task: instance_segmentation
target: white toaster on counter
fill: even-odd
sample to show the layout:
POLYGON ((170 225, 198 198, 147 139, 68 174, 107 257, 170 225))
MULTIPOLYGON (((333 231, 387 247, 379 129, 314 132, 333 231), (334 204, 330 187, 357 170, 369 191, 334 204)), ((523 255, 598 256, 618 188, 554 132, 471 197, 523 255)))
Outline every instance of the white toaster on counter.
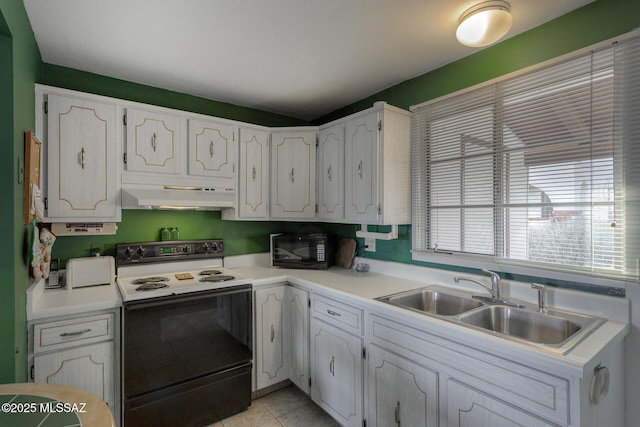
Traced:
POLYGON ((66 267, 66 283, 68 288, 78 288, 90 286, 109 285, 115 281, 115 261, 113 257, 109 256, 101 256, 99 257, 73 258, 68 261, 66 267))

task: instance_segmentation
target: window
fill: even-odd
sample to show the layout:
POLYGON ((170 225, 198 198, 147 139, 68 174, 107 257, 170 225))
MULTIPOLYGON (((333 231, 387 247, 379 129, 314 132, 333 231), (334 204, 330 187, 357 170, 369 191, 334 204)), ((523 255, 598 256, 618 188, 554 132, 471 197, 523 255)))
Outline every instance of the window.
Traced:
POLYGON ((640 172, 640 38, 631 38, 513 77, 508 77, 412 108, 412 153, 413 243, 414 259, 470 266, 468 262, 504 264, 503 271, 523 272, 517 267, 526 267, 528 273, 542 269, 637 280, 640 239, 640 172))

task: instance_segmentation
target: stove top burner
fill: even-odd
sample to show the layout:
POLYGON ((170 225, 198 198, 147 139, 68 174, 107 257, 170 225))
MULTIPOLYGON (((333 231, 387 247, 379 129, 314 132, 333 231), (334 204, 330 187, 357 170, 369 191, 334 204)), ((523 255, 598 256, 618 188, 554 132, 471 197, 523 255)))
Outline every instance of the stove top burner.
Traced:
POLYGON ((169 286, 169 285, 160 281, 161 282, 148 282, 143 284, 139 286, 134 290, 138 291, 149 291, 164 288, 169 286))
POLYGON ((211 269, 209 270, 204 270, 198 273, 201 276, 206 276, 222 274, 220 270, 211 269))
POLYGON ((211 275, 206 275, 202 277, 199 281, 202 282, 219 282, 231 280, 234 280, 235 278, 234 276, 218 274, 213 274, 211 275))
POLYGON ((138 285, 150 284, 155 283, 159 283, 169 281, 169 278, 160 276, 155 276, 151 277, 147 277, 136 279, 131 282, 131 284, 138 285))

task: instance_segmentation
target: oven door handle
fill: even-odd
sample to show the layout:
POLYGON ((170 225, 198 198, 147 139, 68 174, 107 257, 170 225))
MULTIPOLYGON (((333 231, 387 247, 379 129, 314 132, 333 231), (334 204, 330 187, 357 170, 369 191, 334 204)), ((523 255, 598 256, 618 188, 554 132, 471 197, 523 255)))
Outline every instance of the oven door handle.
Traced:
POLYGON ((252 286, 251 284, 244 284, 220 289, 180 294, 175 294, 167 296, 159 297, 143 300, 136 300, 124 303, 126 311, 131 311, 156 307, 161 306, 165 306, 168 304, 180 303, 194 301, 200 301, 204 298, 209 298, 242 293, 251 292, 252 286))

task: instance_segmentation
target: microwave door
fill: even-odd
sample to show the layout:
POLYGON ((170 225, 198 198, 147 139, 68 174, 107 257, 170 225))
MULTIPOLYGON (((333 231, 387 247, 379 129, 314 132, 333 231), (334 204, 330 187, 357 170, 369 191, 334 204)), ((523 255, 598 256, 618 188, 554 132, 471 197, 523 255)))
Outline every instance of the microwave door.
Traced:
POLYGON ((299 261, 303 259, 299 256, 281 247, 279 247, 274 249, 274 255, 276 260, 294 260, 299 261))

